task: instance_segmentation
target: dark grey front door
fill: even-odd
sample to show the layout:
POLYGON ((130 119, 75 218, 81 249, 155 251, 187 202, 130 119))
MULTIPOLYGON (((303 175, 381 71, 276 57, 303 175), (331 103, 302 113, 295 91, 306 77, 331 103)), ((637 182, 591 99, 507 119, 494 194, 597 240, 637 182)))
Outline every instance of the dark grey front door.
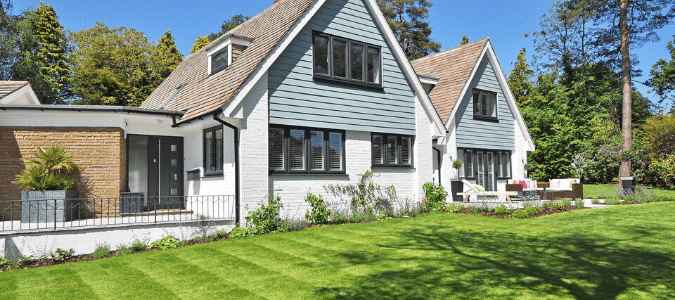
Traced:
POLYGON ((148 178, 148 209, 152 210, 161 209, 184 209, 183 186, 183 137, 160 137, 150 136, 148 142, 148 163, 149 167, 148 178))

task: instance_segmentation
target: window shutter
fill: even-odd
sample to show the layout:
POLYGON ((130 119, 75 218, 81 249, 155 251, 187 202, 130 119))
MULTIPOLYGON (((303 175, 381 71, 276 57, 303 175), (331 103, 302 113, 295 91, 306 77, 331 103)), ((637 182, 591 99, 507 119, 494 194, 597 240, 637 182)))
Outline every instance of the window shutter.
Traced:
POLYGON ((325 170, 324 159, 324 131, 310 131, 310 151, 309 155, 310 163, 310 170, 317 171, 325 170))
POLYGON ((375 164, 384 164, 384 139, 383 135, 373 135, 372 138, 372 146, 373 144, 372 153, 372 163, 375 164))
POLYGON ((305 141, 305 130, 290 129, 289 148, 289 158, 290 170, 306 170, 305 165, 305 157, 306 152, 305 141))
POLYGON ((268 131, 269 133, 268 147, 269 155, 269 168, 273 170, 284 170, 284 154, 283 150, 284 134, 284 129, 278 128, 274 128, 270 127, 268 131))
POLYGON ((409 165, 412 164, 412 138, 410 137, 401 137, 401 163, 405 165, 409 165))
POLYGON ((502 157, 503 157, 502 161, 504 172, 504 177, 511 177, 511 173, 510 175, 511 170, 510 157, 510 153, 508 152, 504 152, 502 157))
POLYGON ((485 168, 484 161, 484 157, 482 152, 477 152, 477 184, 481 185, 481 186, 485 187, 485 181, 484 170, 485 172, 484 166, 485 168))
POLYGON ((343 144, 342 133, 334 132, 330 132, 329 135, 328 149, 329 153, 329 158, 330 164, 329 171, 343 171, 343 160, 342 162, 343 154, 343 144))
POLYGON ((473 160, 472 151, 468 150, 467 152, 466 150, 466 165, 465 163, 466 169, 466 177, 473 178, 474 176, 474 169, 473 160))
POLYGON ((486 160, 487 160, 487 183, 486 190, 489 191, 493 191, 495 190, 494 185, 494 155, 492 152, 488 152, 486 160))

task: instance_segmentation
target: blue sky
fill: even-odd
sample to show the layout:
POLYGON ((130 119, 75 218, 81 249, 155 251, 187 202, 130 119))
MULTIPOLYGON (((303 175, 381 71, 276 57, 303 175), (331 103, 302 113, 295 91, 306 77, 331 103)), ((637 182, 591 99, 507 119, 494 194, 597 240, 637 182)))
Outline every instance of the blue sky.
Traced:
MULTIPOLYGON (((179 49, 186 57, 197 36, 219 31, 222 22, 239 13, 249 16, 254 16, 272 4, 274 0, 222 0, 218 1, 196 0, 121 0, 111 1, 89 0, 43 0, 47 4, 52 4, 59 16, 61 24, 68 30, 77 31, 90 28, 97 22, 103 22, 110 27, 132 27, 144 32, 153 42, 157 41, 167 29, 171 29, 179 49)), ((537 30, 540 16, 548 10, 550 2, 546 0, 521 0, 515 1, 493 0, 431 0, 434 4, 429 22, 433 28, 432 38, 442 43, 444 50, 457 46, 461 40, 462 36, 467 35, 472 41, 485 37, 490 37, 505 73, 510 71, 520 48, 528 48, 528 59, 534 52, 531 38, 525 38, 523 34, 537 30)), ((642 69, 644 74, 648 74, 651 67, 657 60, 668 56, 665 46, 675 33, 675 26, 671 25, 660 31, 661 42, 648 44, 635 51, 642 61, 638 67, 642 69)), ((19 13, 30 6, 38 6, 41 0, 13 0, 15 13, 19 13)), ((645 95, 648 89, 638 83, 637 88, 645 95)), ((646 76, 635 80, 646 81, 646 76)))

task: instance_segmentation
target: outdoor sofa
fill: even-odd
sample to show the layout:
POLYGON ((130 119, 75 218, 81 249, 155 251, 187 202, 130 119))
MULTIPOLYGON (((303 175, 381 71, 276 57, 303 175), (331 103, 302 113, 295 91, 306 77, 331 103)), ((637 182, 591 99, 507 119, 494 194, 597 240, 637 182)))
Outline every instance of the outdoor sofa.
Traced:
POLYGON ((552 179, 547 183, 540 184, 535 180, 530 179, 522 180, 513 180, 506 184, 506 191, 511 192, 517 192, 524 197, 531 197, 533 192, 534 194, 539 196, 539 199, 547 200, 566 199, 566 198, 574 200, 579 199, 583 199, 583 184, 580 183, 580 179, 577 178, 573 179, 552 179))

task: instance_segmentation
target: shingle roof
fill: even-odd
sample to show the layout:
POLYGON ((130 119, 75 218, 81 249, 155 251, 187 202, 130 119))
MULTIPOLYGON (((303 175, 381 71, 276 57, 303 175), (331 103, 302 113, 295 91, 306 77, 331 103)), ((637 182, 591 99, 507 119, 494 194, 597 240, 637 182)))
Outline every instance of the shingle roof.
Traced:
POLYGON ((486 44, 490 38, 485 38, 480 40, 463 45, 419 59, 410 62, 418 75, 440 78, 439 82, 429 94, 430 99, 438 113, 444 123, 447 123, 464 87, 486 44))
POLYGON ((251 39, 252 43, 241 54, 238 59, 224 70, 211 76, 207 74, 208 65, 206 47, 187 57, 181 64, 146 100, 140 107, 145 108, 159 108, 164 100, 178 87, 182 84, 187 84, 164 108, 168 110, 179 111, 186 111, 181 121, 189 120, 218 110, 228 103, 245 82, 287 34, 316 0, 280 0, 261 13, 240 25, 212 43, 217 43, 231 36, 237 36, 251 39))
POLYGON ((22 88, 27 85, 29 85, 29 81, 0 81, 0 99, 1 99, 10 94, 22 88))

